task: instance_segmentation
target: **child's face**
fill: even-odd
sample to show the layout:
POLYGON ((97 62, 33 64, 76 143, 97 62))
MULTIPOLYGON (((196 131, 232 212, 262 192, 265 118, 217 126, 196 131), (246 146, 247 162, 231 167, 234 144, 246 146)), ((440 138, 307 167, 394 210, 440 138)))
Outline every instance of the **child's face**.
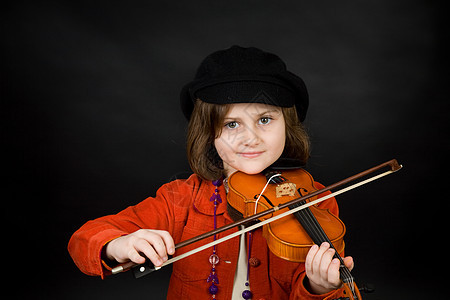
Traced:
POLYGON ((255 174, 259 173, 276 161, 281 155, 284 149, 285 143, 285 123, 282 111, 279 107, 264 104, 254 103, 241 103, 237 104, 232 104, 228 112, 225 117, 221 135, 215 141, 215 146, 220 157, 222 158, 227 177, 234 171, 238 170, 248 174, 255 174))

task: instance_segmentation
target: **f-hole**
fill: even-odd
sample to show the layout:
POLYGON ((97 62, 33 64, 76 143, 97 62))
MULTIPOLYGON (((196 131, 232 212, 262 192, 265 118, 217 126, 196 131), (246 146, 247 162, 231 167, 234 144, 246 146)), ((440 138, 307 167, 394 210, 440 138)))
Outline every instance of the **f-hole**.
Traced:
POLYGON ((256 200, 260 197, 258 196, 261 196, 267 201, 267 203, 273 207, 274 207, 274 205, 266 196, 261 194, 261 195, 260 194, 256 194, 254 197, 255 201, 256 200))
POLYGON ((301 197, 305 196, 307 193, 308 195, 308 190, 307 190, 304 188, 301 187, 297 189, 297 190, 301 197), (302 191, 305 193, 305 194, 302 193, 302 191))

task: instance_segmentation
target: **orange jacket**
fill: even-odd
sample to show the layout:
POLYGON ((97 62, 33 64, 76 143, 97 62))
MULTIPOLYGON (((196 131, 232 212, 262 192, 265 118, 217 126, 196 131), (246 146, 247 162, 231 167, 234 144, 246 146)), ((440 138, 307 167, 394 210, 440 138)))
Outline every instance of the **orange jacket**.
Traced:
MULTIPOLYGON (((110 269, 102 261, 101 254, 103 246, 113 239, 133 232, 141 228, 166 230, 170 233, 176 243, 214 229, 214 205, 209 200, 215 188, 210 181, 204 181, 193 174, 189 179, 173 181, 162 186, 157 192, 156 197, 150 197, 135 206, 128 207, 116 215, 105 216, 88 222, 73 234, 69 242, 68 249, 75 263, 81 271, 89 275, 110 275, 110 269)), ((259 262, 250 267, 249 274, 250 286, 254 299, 332 299, 344 296, 342 288, 323 295, 312 295, 304 288, 303 281, 305 276, 304 263, 294 263, 278 258, 269 251, 260 229, 254 231, 250 257, 259 262)), ((213 249, 208 249, 174 263, 167 299, 209 299, 207 278, 212 269, 208 259, 213 249)), ((234 277, 238 259, 239 239, 234 238, 216 246, 220 262, 215 268, 219 279, 217 299, 231 299, 234 277)), ((226 210, 226 200, 217 207, 217 227, 233 222, 226 210)), ((335 198, 323 201, 319 206, 326 208, 338 216, 338 208, 335 198)), ((203 241, 178 249, 175 256, 190 250, 213 240, 213 236, 203 241)), ((222 199, 227 199, 223 185, 218 188, 222 199)), ((237 230, 236 228, 218 235, 219 238, 237 230)), ((316 183, 317 188, 324 187, 316 183)))

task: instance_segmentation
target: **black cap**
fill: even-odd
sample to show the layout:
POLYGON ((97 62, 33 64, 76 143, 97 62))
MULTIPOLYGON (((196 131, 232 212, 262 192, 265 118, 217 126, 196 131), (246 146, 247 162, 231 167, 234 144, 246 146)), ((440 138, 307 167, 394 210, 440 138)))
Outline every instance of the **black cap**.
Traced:
POLYGON ((200 65, 193 81, 184 86, 181 92, 181 107, 186 118, 190 119, 196 99, 200 99, 204 102, 218 104, 245 103, 263 103, 283 107, 289 107, 296 106, 300 122, 305 119, 309 103, 309 99, 306 87, 302 79, 291 72, 287 71, 285 63, 277 56, 253 47, 245 48, 238 46, 233 46, 228 49, 215 52, 206 57, 200 65))

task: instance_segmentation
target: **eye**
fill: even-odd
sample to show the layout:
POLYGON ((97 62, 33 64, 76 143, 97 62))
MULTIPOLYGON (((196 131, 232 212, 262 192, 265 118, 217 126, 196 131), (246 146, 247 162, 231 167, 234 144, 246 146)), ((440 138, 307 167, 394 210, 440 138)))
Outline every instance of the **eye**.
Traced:
POLYGON ((238 127, 239 125, 237 122, 233 121, 231 122, 230 122, 226 124, 225 123, 225 127, 230 128, 228 129, 233 129, 238 127))
POLYGON ((272 120, 272 118, 268 117, 263 117, 259 119, 259 124, 264 125, 265 125, 269 124, 272 120))

